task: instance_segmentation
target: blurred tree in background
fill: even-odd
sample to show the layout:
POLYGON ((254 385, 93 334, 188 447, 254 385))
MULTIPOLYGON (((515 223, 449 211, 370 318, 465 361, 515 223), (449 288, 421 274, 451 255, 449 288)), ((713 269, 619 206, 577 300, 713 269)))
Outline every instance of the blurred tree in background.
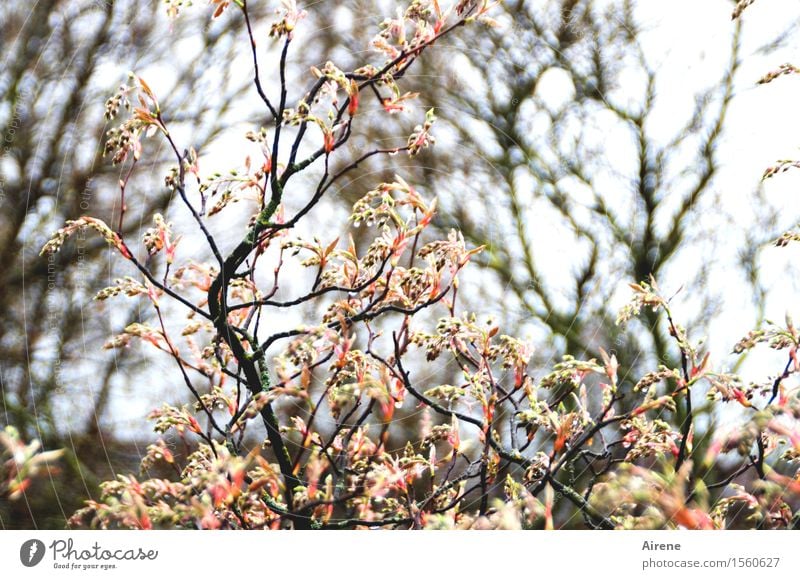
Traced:
MULTIPOLYGON (((494 310, 507 332, 532 332, 537 348, 533 366, 542 367, 564 354, 600 358, 599 347, 612 348, 623 368, 644 368, 660 361, 673 368, 680 354, 670 343, 667 324, 645 309, 641 322, 624 331, 614 324, 619 288, 650 276, 677 278, 693 288, 697 316, 687 326, 704 325, 719 312, 721 287, 712 283, 715 260, 695 261, 696 254, 728 254, 757 309, 764 296, 753 249, 780 233, 770 206, 754 207, 760 226, 718 236, 727 223, 715 182, 724 167, 719 151, 742 70, 742 22, 731 27, 723 65, 696 87, 680 87, 690 104, 675 114, 673 78, 664 75, 637 3, 627 0, 508 0, 492 12, 498 25, 479 35, 452 36, 423 58, 403 82, 422 95, 421 108, 437 107, 439 147, 432 158, 424 150, 412 163, 404 158, 364 163, 337 186, 328 219, 345 221, 353 203, 376 181, 392 181, 395 171, 439 199, 440 212, 432 226, 443 233, 456 226, 472 245, 488 245, 471 271, 464 272, 466 309, 494 310)), ((102 161, 102 103, 120 82, 120 67, 151 72, 172 85, 158 87, 163 108, 197 150, 211 149, 228 133, 238 133, 260 104, 244 94, 248 61, 232 58, 246 37, 240 13, 199 26, 191 13, 170 23, 163 12, 177 2, 48 1, 29 6, 0 6, 0 38, 4 59, 0 75, 0 123, 3 141, 0 180, 0 298, 8 313, 0 323, 0 363, 5 421, 21 430, 25 439, 42 438, 45 448, 65 447, 63 486, 36 495, 38 503, 0 505, 3 526, 61 526, 82 498, 96 495, 96 482, 119 467, 139 462, 139 444, 150 440, 139 415, 120 414, 143 395, 148 355, 120 357, 98 348, 111 334, 143 315, 135 308, 107 311, 107 317, 84 316, 84 308, 105 281, 120 274, 102 242, 89 236, 44 260, 37 255, 46 235, 66 220, 88 213, 113 222, 119 213, 119 170, 102 161)), ((331 59, 344 68, 358 63, 377 25, 397 4, 380 0, 348 0, 305 5, 315 42, 303 47, 287 74, 293 79, 331 59)), ((147 206, 131 206, 125 221, 132 238, 149 225, 138 218, 169 207, 173 194, 162 182, 171 156, 159 148, 148 175, 135 176, 137 189, 148 191, 147 206)), ((347 145, 355 152, 389 122, 406 135, 418 118, 386 117, 364 108, 365 124, 347 145)), ((275 8, 269 3, 249 3, 257 39, 269 31, 260 17, 275 8)), ((181 385, 154 384, 166 397, 185 398, 181 385)), ((758 51, 767 52, 789 38, 780 32, 758 51)), ((699 449, 714 431, 712 415, 703 435, 695 435, 699 449)), ((633 378, 621 376, 621 388, 630 388, 633 378)), ((404 146, 403 138, 383 145, 404 146)), ((678 423, 686 410, 676 408, 678 423)))
MULTIPOLYGON (((738 83, 752 85, 753 78, 740 79, 742 22, 731 28, 721 64, 695 88, 688 83, 677 91, 666 71, 660 74, 663 47, 650 40, 636 3, 629 0, 602 2, 572 0, 510 1, 495 9, 496 27, 478 37, 456 38, 425 58, 409 82, 426 99, 420 106, 436 106, 440 120, 438 138, 445 146, 412 166, 402 165, 426 190, 437 191, 442 212, 435 224, 444 232, 456 225, 475 244, 488 244, 489 250, 481 259, 483 295, 473 294, 480 304, 502 292, 501 311, 507 321, 535 330, 544 360, 564 354, 598 356, 597 345, 614 343, 620 360, 674 360, 663 325, 648 317, 634 334, 614 327, 617 287, 600 280, 637 280, 674 271, 688 284, 704 286, 695 321, 711 319, 717 313, 720 287, 707 283, 712 262, 686 268, 686 255, 732 242, 727 236, 722 241, 708 211, 723 211, 715 178, 726 167, 718 152, 738 83)), ((325 48, 333 54, 358 54, 368 28, 356 15, 371 13, 367 1, 338 2, 335 10, 310 8, 320 31, 331 37, 325 48)), ((357 196, 359 180, 377 170, 386 179, 398 166, 365 162, 365 168, 340 190, 349 204, 357 196)), ((763 298, 751 256, 742 254, 740 278, 751 286, 754 303, 763 298)), ((778 227, 768 225, 773 213, 756 214, 770 230, 753 243, 742 243, 736 250, 748 251, 778 234, 778 227)), ((763 53, 781 46, 789 34, 778 30, 773 40, 756 49, 763 53)), ((731 3, 718 2, 723 22, 731 3)), ((748 194, 756 193, 756 178, 748 194)))

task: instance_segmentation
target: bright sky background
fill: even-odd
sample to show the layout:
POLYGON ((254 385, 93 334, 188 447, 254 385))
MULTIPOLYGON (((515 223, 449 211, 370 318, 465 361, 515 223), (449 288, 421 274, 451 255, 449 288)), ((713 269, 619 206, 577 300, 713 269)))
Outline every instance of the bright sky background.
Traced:
MULTIPOLYGON (((800 38, 797 34, 786 48, 768 56, 753 54, 755 49, 783 30, 798 16, 796 2, 787 0, 757 2, 745 11, 741 80, 736 90, 726 135, 721 150, 723 169, 715 185, 725 211, 738 217, 743 226, 751 218, 754 188, 765 169, 779 159, 800 158, 800 117, 796 114, 800 83, 799 76, 785 76, 767 85, 755 85, 756 81, 785 62, 796 62, 800 51, 800 38)), ((721 69, 730 40, 730 2, 703 2, 680 0, 668 3, 641 1, 644 26, 653 31, 644 38, 653 46, 651 53, 662 53, 660 69, 673 89, 669 93, 679 107, 686 88, 721 69)), ((767 300, 766 317, 782 324, 786 311, 800 319, 796 266, 800 251, 796 245, 783 248, 768 246, 761 251, 761 270, 771 294, 767 300)), ((756 316, 740 283, 733 276, 725 293, 726 309, 709 329, 709 340, 714 355, 720 357, 755 324, 756 316)), ((788 172, 765 182, 764 193, 771 203, 784 208, 787 227, 793 225, 800 217, 797 207, 797 187, 800 182, 800 172, 788 172)), ((762 363, 744 366, 742 373, 754 379, 762 379, 766 370, 762 363)), ((753 357, 752 362, 770 362, 777 358, 772 352, 753 357)), ((769 374, 778 374, 780 362, 773 362, 769 374)), ((670 279, 672 286, 678 285, 680 280, 670 279)), ((718 231, 724 240, 727 231, 718 231)))

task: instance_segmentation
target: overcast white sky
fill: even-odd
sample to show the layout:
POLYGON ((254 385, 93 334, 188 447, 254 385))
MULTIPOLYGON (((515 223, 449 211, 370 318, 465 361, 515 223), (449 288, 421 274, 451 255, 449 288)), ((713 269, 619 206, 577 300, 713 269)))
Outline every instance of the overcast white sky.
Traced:
MULTIPOLYGON (((743 67, 720 156, 724 168, 715 186, 719 194, 720 210, 738 217, 744 227, 752 217, 754 187, 765 169, 779 159, 800 157, 800 116, 796 113, 800 86, 800 76, 787 76, 767 85, 755 85, 758 79, 784 62, 796 62, 800 52, 800 35, 796 34, 786 48, 766 56, 752 53, 755 49, 786 28, 797 16, 797 3, 790 0, 758 1, 744 12, 743 67)), ((678 0, 671 2, 640 2, 643 21, 652 32, 644 38, 654 46, 653 54, 663 53, 661 70, 669 75, 669 84, 674 86, 675 102, 680 102, 686 87, 702 81, 709 71, 719 70, 730 40, 730 2, 678 0)), ((782 323, 785 312, 793 312, 795 318, 800 318, 798 306, 797 259, 800 255, 798 246, 784 248, 766 247, 761 252, 761 269, 771 293, 767 302, 766 317, 782 323)), ((755 316, 743 287, 733 278, 726 289, 726 307, 723 314, 710 329, 710 340, 715 355, 720 356, 754 324, 755 316)), ((799 218, 797 199, 800 176, 799 172, 789 172, 765 182, 765 197, 772 203, 785 209, 786 224, 795 224, 799 218)), ((754 378, 763 378, 766 368, 760 363, 748 365, 742 372, 754 378)), ((755 356, 753 362, 768 362, 776 359, 771 352, 763 356, 755 356)), ((768 371, 774 374, 780 370, 773 364, 768 371)))

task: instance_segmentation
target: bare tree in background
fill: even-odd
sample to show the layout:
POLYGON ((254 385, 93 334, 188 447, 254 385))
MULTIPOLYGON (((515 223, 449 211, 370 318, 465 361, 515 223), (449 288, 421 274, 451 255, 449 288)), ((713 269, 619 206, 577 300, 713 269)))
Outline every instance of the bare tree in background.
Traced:
MULTIPOLYGON (((714 180, 725 166, 718 152, 739 78, 741 56, 741 22, 731 27, 726 66, 694 94, 694 108, 683 118, 671 121, 670 135, 653 125, 664 121, 665 104, 676 95, 659 69, 661 54, 648 54, 634 1, 550 0, 530 2, 510 0, 498 8, 497 27, 466 43, 455 37, 450 45, 423 59, 420 72, 408 80, 425 94, 425 106, 436 106, 441 122, 436 138, 446 141, 433 163, 423 155, 414 167, 402 166, 429 190, 441 191, 442 217, 436 224, 444 231, 457 224, 473 243, 488 244, 490 250, 478 261, 493 274, 494 284, 482 283, 491 298, 502 292, 506 319, 533 328, 552 347, 539 352, 545 359, 563 354, 598 356, 597 344, 616 343, 618 356, 630 363, 649 351, 656 359, 674 361, 665 327, 648 316, 635 332, 621 332, 613 323, 616 314, 610 301, 617 286, 680 269, 685 253, 713 249, 720 237, 705 221, 718 200, 714 180), (553 98, 553 85, 562 87, 560 96, 553 98), (544 220, 548 227, 534 226, 534 220, 544 220), (570 261, 547 258, 555 253, 570 261), (543 240, 543 228, 552 234, 543 240)), ((311 11, 321 29, 332 35, 329 44, 357 52, 366 23, 341 15, 369 13, 363 1, 352 0, 329 10, 324 2, 311 11)), ((741 246, 742 279, 753 284, 754 300, 763 298, 748 250, 773 237, 772 232, 741 246)), ((704 322, 713 316, 718 289, 704 283, 706 291, 697 309, 704 322)), ((708 263, 684 278, 687 284, 706 281, 708 263)), ((351 203, 359 188, 342 186, 343 200, 351 203)), ((354 184, 377 167, 368 165, 350 181, 354 184)), ((787 37, 786 32, 761 51, 774 48, 787 37)))
POLYGON ((653 318, 646 318, 645 335, 618 337, 608 305, 616 287, 600 280, 637 281, 662 274, 682 245, 692 246, 702 234, 695 211, 712 193, 712 181, 721 166, 716 153, 733 93, 733 82, 739 66, 740 30, 733 32, 726 73, 697 96, 693 114, 676 124, 671 140, 663 143, 650 128, 661 99, 658 71, 642 46, 633 3, 625 1, 602 7, 598 3, 569 0, 543 3, 506 2, 512 33, 500 28, 486 39, 486 45, 464 52, 473 73, 486 80, 481 86, 463 84, 461 89, 447 92, 448 102, 478 120, 474 126, 456 126, 460 139, 474 147, 473 156, 457 166, 464 174, 494 185, 478 189, 481 203, 494 218, 478 221, 462 202, 451 206, 455 220, 464 224, 469 238, 491 240, 493 252, 485 264, 515 298, 513 306, 521 317, 535 320, 548 334, 564 339, 556 350, 573 355, 596 355, 598 342, 617 343, 628 362, 652 342, 648 350, 664 361, 671 358, 667 340, 653 318), (569 271, 570 282, 554 280, 553 264, 542 264, 545 254, 558 250, 561 245, 584 257, 569 271), (534 216, 554 223, 561 234, 543 245, 530 224, 534 216), (573 93, 555 104, 541 89, 555 77, 573 93), (619 140, 603 138, 614 130, 627 134, 631 147, 607 150, 619 140), (475 175, 474 158, 483 159, 489 175, 475 175), (678 169, 672 163, 678 154, 687 155, 678 169))

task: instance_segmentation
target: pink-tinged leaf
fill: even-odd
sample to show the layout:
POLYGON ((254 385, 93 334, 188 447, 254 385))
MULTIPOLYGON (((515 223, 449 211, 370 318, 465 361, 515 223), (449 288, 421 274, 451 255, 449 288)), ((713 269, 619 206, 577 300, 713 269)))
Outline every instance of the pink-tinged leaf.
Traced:
POLYGON ((190 429, 194 432, 198 434, 202 432, 202 428, 194 417, 188 414, 187 418, 189 425, 190 429))
POLYGON ((731 389, 731 393, 735 400, 745 407, 749 408, 753 406, 747 398, 746 395, 741 389, 735 387, 731 389))
POLYGON ((324 150, 327 154, 333 151, 335 146, 335 138, 333 132, 329 129, 324 130, 324 150))
POLYGON ((357 83, 351 79, 348 92, 349 96, 348 113, 351 117, 356 115, 359 105, 359 91, 357 83))
POLYGON ((154 101, 156 100, 153 92, 147 83, 142 78, 137 76, 137 79, 139 83, 141 88, 150 99, 154 101))
POLYGON ((330 243, 325 249, 323 255, 325 257, 329 256, 331 253, 336 247, 339 241, 339 237, 338 237, 330 243))

